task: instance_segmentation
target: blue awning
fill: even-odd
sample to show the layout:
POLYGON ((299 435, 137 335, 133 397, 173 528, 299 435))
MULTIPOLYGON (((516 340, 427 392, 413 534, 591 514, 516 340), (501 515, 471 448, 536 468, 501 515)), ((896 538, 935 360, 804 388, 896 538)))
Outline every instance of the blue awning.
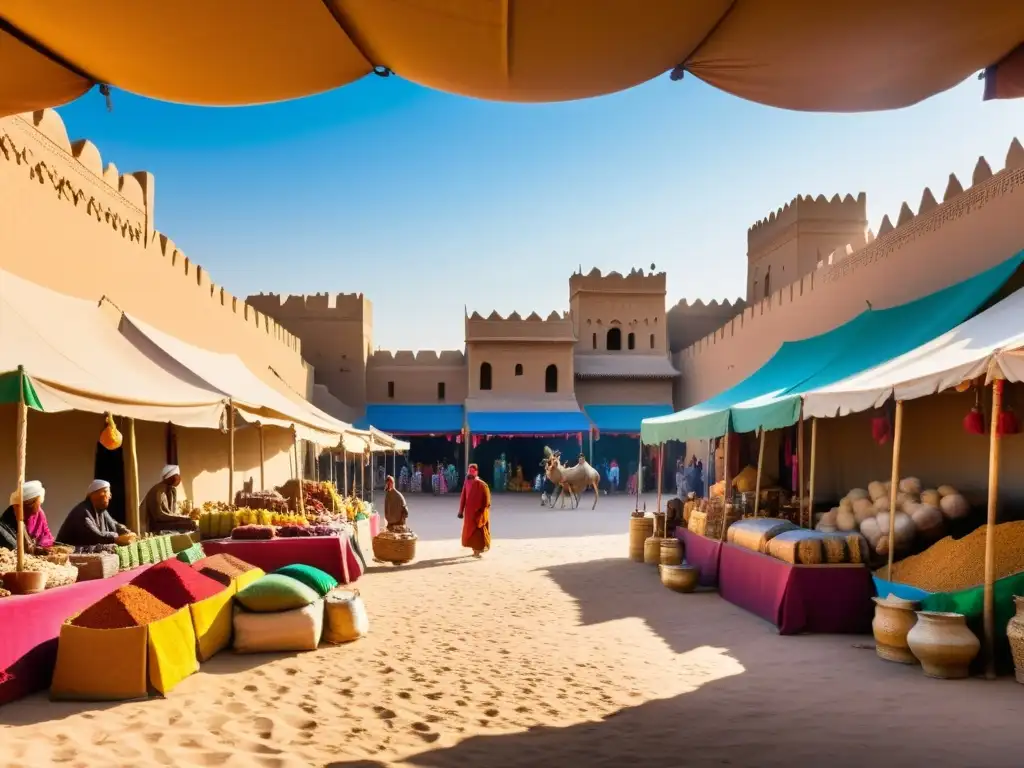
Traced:
POLYGON ((463 427, 464 409, 462 405, 435 404, 368 404, 365 416, 356 422, 356 428, 366 429, 371 425, 384 432, 394 435, 444 435, 461 433, 463 427))
POLYGON ((541 436, 589 432, 591 425, 584 413, 577 411, 477 411, 467 413, 469 429, 473 435, 534 435, 541 436))
POLYGON ((643 419, 669 415, 675 411, 671 404, 640 405, 634 404, 601 404, 584 406, 584 410, 599 432, 608 434, 639 435, 643 419))

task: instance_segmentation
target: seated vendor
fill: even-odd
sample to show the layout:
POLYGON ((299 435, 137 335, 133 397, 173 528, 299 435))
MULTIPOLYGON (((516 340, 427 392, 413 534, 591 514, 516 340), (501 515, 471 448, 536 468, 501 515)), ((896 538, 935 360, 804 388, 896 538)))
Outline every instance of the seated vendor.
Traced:
POLYGON ((199 529, 197 523, 189 517, 178 512, 177 489, 181 482, 180 469, 177 465, 166 465, 161 473, 161 480, 148 491, 140 506, 140 519, 145 520, 151 533, 164 531, 189 532, 199 529))
POLYGON ((384 512, 388 529, 402 529, 406 527, 408 516, 408 508, 404 496, 396 489, 393 476, 388 475, 385 480, 385 495, 384 512))
MULTIPOLYGON (((43 552, 53 546, 55 542, 42 506, 46 491, 40 481, 26 481, 22 487, 22 498, 24 505, 24 521, 25 551, 31 553, 43 552)), ((10 536, 0 537, 0 545, 13 544, 12 549, 16 547, 18 526, 16 513, 20 495, 15 490, 10 497, 10 505, 0 518, 0 522, 7 530, 10 536)))
POLYGON ((126 527, 113 519, 108 510, 111 498, 111 487, 109 482, 97 479, 88 486, 86 498, 72 509, 60 529, 57 538, 61 543, 77 547, 105 544, 127 545, 137 537, 126 527))

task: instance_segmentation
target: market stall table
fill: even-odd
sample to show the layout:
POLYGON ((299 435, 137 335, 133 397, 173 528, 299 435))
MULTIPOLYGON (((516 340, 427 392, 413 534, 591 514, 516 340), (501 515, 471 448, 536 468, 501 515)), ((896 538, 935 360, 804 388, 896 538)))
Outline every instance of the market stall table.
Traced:
POLYGON ((362 567, 349 541, 347 536, 278 538, 266 540, 221 539, 206 540, 201 543, 207 556, 221 553, 230 554, 269 573, 287 565, 302 564, 319 568, 332 576, 341 583, 346 584, 356 581, 362 573, 362 567))
POLYGON ((49 687, 56 660, 57 643, 61 627, 65 621, 130 581, 150 566, 142 566, 104 579, 92 580, 47 590, 38 594, 0 598, 0 706, 49 687))
POLYGON ((705 537, 681 527, 675 531, 676 538, 683 544, 684 556, 687 563, 698 568, 700 573, 699 584, 702 586, 713 587, 717 585, 718 581, 719 562, 722 542, 705 537))
POLYGON ((863 565, 792 565, 781 560, 725 542, 721 547, 718 574, 718 589, 723 598, 774 624, 781 634, 816 633, 847 634, 870 633, 874 606, 870 598, 875 594, 871 571, 863 565))

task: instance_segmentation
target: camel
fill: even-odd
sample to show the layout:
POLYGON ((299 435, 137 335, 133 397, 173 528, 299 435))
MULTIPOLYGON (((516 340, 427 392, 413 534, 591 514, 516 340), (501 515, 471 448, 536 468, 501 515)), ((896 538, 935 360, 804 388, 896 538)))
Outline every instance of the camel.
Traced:
POLYGON ((564 509, 565 493, 568 492, 573 508, 577 508, 581 494, 588 486, 594 490, 595 500, 592 509, 596 509, 599 492, 600 474, 583 458, 574 466, 568 467, 560 462, 560 456, 556 451, 548 459, 545 471, 546 476, 559 488, 559 492, 551 500, 552 509, 558 498, 562 498, 562 505, 564 509))

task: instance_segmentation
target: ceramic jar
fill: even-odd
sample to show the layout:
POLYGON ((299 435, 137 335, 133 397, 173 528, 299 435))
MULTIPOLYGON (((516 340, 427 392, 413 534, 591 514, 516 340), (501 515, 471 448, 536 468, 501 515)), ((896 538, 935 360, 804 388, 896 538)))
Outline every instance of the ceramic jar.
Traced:
POLYGON ((968 627, 964 614, 945 612, 918 611, 916 623, 907 634, 907 642, 910 649, 919 661, 925 674, 930 677, 942 679, 961 679, 969 676, 969 665, 980 652, 980 641, 968 627))
POLYGON ((1010 620, 1007 626, 1007 634, 1013 657, 1016 678, 1017 682, 1024 684, 1024 597, 1015 596, 1016 615, 1010 620))
POLYGON ((907 635, 917 622, 916 610, 918 606, 916 602, 900 598, 890 594, 887 598, 874 597, 875 611, 872 627, 876 646, 876 653, 882 660, 906 664, 917 664, 918 660, 907 645, 907 635))
POLYGON ((683 561, 683 550, 681 542, 677 539, 673 538, 665 538, 661 540, 660 551, 660 565, 680 565, 683 561))

